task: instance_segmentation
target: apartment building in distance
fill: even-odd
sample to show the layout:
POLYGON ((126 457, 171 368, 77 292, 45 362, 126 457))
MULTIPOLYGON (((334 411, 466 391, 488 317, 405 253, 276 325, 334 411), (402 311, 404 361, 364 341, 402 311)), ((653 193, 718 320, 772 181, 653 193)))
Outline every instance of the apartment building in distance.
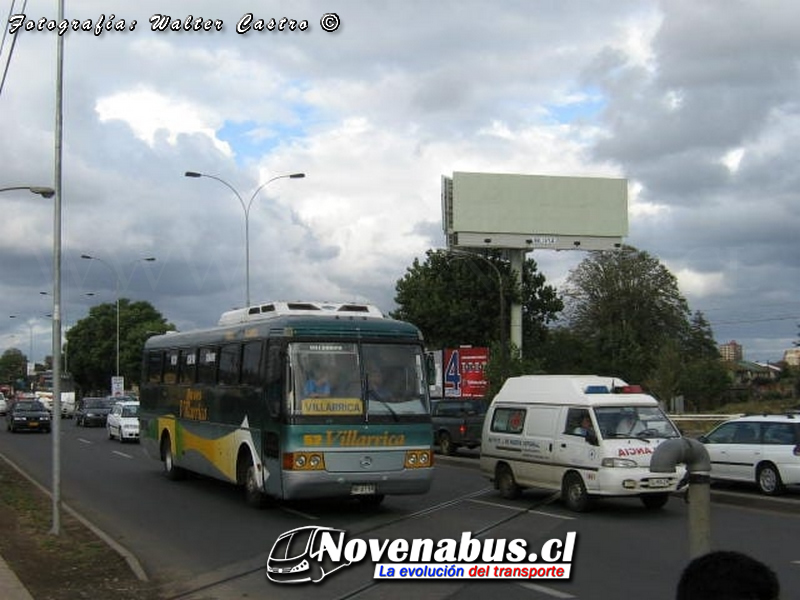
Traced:
POLYGON ((743 360, 743 347, 734 340, 733 340, 725 344, 720 345, 719 348, 720 355, 722 360, 728 362, 738 362, 743 360))
POLYGON ((800 347, 796 347, 789 349, 784 352, 783 360, 787 365, 795 367, 800 366, 800 347))

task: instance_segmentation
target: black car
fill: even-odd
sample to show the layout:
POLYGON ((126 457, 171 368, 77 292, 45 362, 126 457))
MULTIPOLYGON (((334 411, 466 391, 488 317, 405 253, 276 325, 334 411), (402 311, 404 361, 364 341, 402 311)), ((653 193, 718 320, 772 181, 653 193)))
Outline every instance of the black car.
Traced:
POLYGON ((102 397, 85 397, 79 401, 75 411, 75 422, 76 426, 105 426, 108 414, 115 401, 102 397))
POLYGON ((51 418, 50 413, 44 405, 38 400, 17 400, 12 406, 6 415, 8 431, 13 432, 22 430, 35 431, 41 431, 47 433, 51 432, 51 418))

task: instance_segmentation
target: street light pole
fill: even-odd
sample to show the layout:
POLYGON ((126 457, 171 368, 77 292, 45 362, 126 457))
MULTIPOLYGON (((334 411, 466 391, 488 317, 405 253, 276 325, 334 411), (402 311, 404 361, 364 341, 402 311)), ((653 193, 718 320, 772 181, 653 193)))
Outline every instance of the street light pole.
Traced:
MULTIPOLYGON (((88 260, 96 260, 111 270, 115 277, 116 313, 116 328, 115 343, 116 347, 115 351, 116 359, 116 363, 115 376, 119 377, 120 371, 120 277, 118 271, 108 262, 96 256, 86 254, 82 254, 80 258, 88 260)), ((156 261, 156 257, 143 257, 130 262, 130 265, 140 261, 147 262, 152 262, 156 261)))
POLYGON ((466 259, 475 258, 482 260, 490 266, 497 277, 498 282, 499 304, 499 313, 500 323, 499 338, 502 356, 505 360, 507 349, 505 328, 505 303, 503 278, 497 266, 490 259, 485 256, 471 252, 449 249, 444 252, 454 257, 466 259))
POLYGON ((234 187, 226 181, 214 175, 191 171, 188 171, 184 173, 186 177, 195 178, 205 177, 216 180, 226 186, 234 193, 243 209, 245 218, 245 237, 246 271, 245 275, 246 283, 246 298, 245 307, 250 307, 250 254, 249 231, 249 217, 250 209, 256 196, 266 185, 275 180, 284 178, 297 179, 306 177, 304 173, 295 173, 276 176, 271 178, 260 185, 252 194, 246 205, 242 197, 234 187))

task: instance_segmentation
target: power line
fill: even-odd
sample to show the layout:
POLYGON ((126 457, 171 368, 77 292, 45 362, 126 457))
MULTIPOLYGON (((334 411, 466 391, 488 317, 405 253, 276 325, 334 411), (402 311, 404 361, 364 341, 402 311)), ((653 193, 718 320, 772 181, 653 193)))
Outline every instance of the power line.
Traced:
POLYGON ((718 320, 708 319, 713 323, 720 325, 753 323, 777 321, 788 320, 796 320, 800 321, 800 316, 796 315, 790 316, 767 317, 755 319, 718 320))
MULTIPOLYGON (((4 68, 2 78, 0 81, 0 95, 1 95, 9 68, 17 37, 16 32, 13 37, 4 68)), ((2 50, 5 44, 6 35, 9 27, 5 27, 2 42, 0 42, 0 55, 2 55, 2 50)), ((10 18, 13 13, 16 0, 12 0, 10 7, 9 14, 6 22, 10 24, 10 18)), ((27 0, 23 0, 21 13, 24 14, 26 8, 27 0)))

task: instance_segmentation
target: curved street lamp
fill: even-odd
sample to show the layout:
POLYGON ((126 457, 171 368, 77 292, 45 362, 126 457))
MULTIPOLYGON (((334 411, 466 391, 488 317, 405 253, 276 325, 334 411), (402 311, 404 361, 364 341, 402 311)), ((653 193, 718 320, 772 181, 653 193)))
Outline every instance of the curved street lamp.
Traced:
POLYGON ((230 189, 235 195, 241 204, 245 217, 245 240, 246 262, 246 298, 245 307, 250 307, 250 253, 249 230, 249 213, 254 200, 261 189, 273 181, 284 178, 295 179, 304 178, 306 173, 295 173, 276 176, 269 179, 263 183, 255 190, 246 205, 240 194, 231 184, 217 176, 193 171, 186 171, 184 175, 191 178, 197 178, 204 177, 216 180, 230 189))
POLYGON ((451 258, 468 260, 472 258, 482 260, 490 266, 496 275, 498 283, 500 328, 499 335, 502 356, 504 360, 507 352, 506 343, 506 335, 504 327, 505 321, 505 301, 503 276, 495 263, 487 257, 482 255, 467 251, 452 249, 442 251, 451 258))
POLYGON ((14 186, 10 187, 0 188, 0 192, 10 191, 17 190, 27 190, 34 194, 40 195, 45 198, 50 198, 55 195, 55 191, 53 188, 38 186, 14 186))
MULTIPOLYGON (((80 258, 88 260, 94 260, 99 262, 111 270, 115 277, 116 313, 116 370, 115 375, 119 377, 120 371, 120 277, 117 269, 110 263, 96 256, 86 254, 82 254, 80 258)), ((127 264, 133 264, 137 262, 152 262, 156 261, 156 257, 142 257, 127 264)))

